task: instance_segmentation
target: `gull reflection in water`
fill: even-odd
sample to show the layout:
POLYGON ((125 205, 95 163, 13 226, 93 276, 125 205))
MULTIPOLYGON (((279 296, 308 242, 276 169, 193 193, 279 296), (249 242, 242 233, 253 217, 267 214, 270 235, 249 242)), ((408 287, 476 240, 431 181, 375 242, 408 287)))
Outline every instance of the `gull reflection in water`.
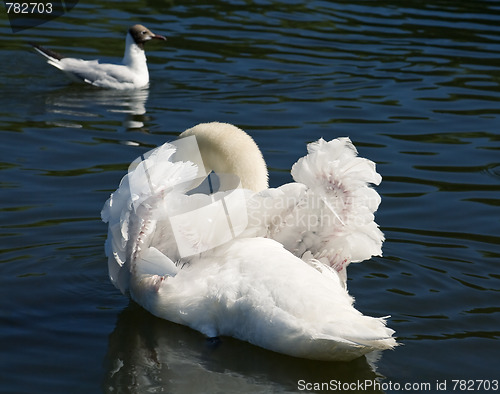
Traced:
POLYGON ((71 85, 45 95, 45 111, 51 114, 50 124, 61 127, 78 128, 86 127, 90 123, 96 122, 101 128, 103 123, 102 119, 106 117, 106 122, 119 122, 127 129, 143 129, 146 118, 146 104, 149 94, 149 89, 133 90, 117 90, 97 89, 92 87, 71 85))
POLYGON ((132 301, 129 306, 119 315, 115 330, 110 336, 108 350, 104 363, 105 367, 105 376, 102 388, 105 393, 116 393, 173 392, 177 393, 234 392, 244 393, 267 392, 296 392, 300 381, 326 383, 336 381, 345 383, 369 380, 375 381, 381 376, 376 374, 373 360, 362 357, 350 362, 323 362, 295 358, 275 353, 232 338, 208 339, 199 333, 186 327, 157 318, 146 311, 132 301))

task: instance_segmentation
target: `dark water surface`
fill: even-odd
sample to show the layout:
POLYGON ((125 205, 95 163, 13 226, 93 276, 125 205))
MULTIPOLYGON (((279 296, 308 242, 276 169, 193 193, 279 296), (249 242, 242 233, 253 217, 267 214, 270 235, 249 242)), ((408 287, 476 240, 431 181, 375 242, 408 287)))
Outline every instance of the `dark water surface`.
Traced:
POLYGON ((452 379, 499 379, 500 315, 500 4, 496 1, 273 1, 155 2, 82 0, 70 13, 47 24, 12 34, 5 13, 0 20, 0 129, 1 169, 0 278, 0 393, 189 392, 299 392, 299 382, 382 382, 387 385, 366 392, 395 392, 396 384, 445 382, 452 392, 452 379), (349 267, 349 289, 361 311, 374 316, 391 315, 389 322, 403 346, 385 353, 376 362, 362 358, 349 363, 312 362, 278 355, 226 337, 218 344, 208 343, 200 333, 153 317, 124 298, 109 282, 103 247, 107 229, 100 219, 100 209, 135 157, 198 123, 216 120, 233 123, 248 131, 260 145, 269 167, 272 187, 290 181, 289 167, 304 154, 307 141, 349 135, 363 156, 374 160, 384 180, 378 189, 383 199, 376 218, 385 234, 384 256, 349 267), (148 55, 152 83, 149 91, 113 92, 72 85, 30 50, 25 42, 36 41, 70 56, 111 59, 121 58, 126 28, 137 21, 168 37, 167 43, 150 43, 148 55))

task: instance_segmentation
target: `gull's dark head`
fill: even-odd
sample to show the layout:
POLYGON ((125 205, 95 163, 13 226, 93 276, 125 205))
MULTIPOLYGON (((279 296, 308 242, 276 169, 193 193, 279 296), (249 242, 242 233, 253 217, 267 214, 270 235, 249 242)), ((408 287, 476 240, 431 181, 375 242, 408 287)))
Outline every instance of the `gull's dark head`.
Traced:
POLYGON ((140 48, 144 49, 144 44, 148 41, 153 39, 166 40, 166 37, 152 33, 149 29, 142 25, 136 24, 129 29, 129 33, 135 42, 140 48))

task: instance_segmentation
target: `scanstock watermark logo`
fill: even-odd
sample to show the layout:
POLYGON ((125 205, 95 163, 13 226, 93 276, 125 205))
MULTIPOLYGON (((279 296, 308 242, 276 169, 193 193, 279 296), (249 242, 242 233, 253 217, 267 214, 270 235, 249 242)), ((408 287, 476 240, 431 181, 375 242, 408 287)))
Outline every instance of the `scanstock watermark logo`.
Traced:
POLYGON ((40 25, 52 20, 65 14, 75 7, 79 0, 54 1, 19 2, 7 1, 4 0, 5 9, 10 23, 11 28, 14 33, 40 25))
POLYGON ((231 241, 242 233, 248 225, 247 198, 239 177, 233 174, 215 174, 205 169, 196 137, 189 136, 149 151, 130 164, 128 172, 129 189, 132 200, 132 208, 141 216, 147 211, 156 223, 169 223, 180 257, 186 257, 201 253, 231 241), (191 163, 196 165, 197 175, 187 179, 180 175, 188 165, 186 159, 191 163), (165 184, 165 178, 169 179, 165 184))

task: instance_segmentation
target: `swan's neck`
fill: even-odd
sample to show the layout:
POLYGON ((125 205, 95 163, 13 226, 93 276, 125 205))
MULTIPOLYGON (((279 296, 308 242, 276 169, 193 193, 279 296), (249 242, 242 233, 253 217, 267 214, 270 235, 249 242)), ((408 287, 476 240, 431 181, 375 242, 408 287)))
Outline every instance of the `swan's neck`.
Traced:
POLYGON ((214 122, 210 123, 200 124, 182 133, 179 138, 195 135, 204 165, 207 172, 213 171, 217 173, 233 174, 239 177, 243 188, 258 192, 268 187, 268 176, 267 167, 260 151, 257 145, 250 136, 240 129, 232 125, 223 123, 214 122))

